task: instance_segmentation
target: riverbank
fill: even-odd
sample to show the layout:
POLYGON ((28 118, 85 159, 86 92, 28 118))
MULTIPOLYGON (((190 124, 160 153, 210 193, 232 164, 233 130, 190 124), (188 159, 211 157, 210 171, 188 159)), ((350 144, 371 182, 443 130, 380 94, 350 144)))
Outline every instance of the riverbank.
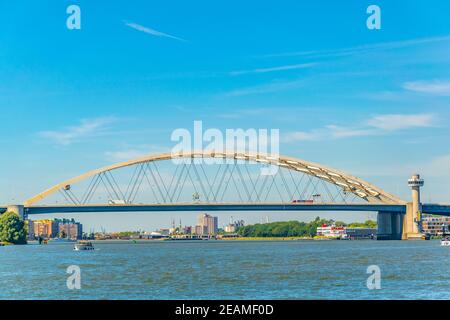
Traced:
POLYGON ((172 239, 168 238, 160 239, 140 239, 132 240, 134 239, 127 240, 129 239, 99 240, 92 240, 91 243, 108 243, 112 244, 116 243, 120 244, 121 243, 137 243, 160 242, 168 242, 193 241, 197 242, 208 241, 288 241, 311 240, 322 240, 320 239, 316 239, 309 237, 233 237, 235 238, 202 239, 204 240, 196 239, 172 239))
POLYGON ((233 238, 222 238, 217 240, 224 241, 288 241, 309 240, 314 240, 314 238, 308 237, 237 237, 233 238))
POLYGON ((5 242, 0 242, 0 247, 4 246, 8 246, 15 245, 13 243, 5 242))

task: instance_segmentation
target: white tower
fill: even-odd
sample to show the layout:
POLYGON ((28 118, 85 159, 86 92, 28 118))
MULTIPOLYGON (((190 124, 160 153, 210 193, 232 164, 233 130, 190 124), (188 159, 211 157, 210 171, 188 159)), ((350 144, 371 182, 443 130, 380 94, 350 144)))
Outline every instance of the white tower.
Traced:
POLYGON ((408 181, 408 186, 411 187, 412 191, 412 212, 416 226, 417 230, 413 230, 420 233, 421 229, 421 212, 422 208, 420 198, 420 189, 424 184, 424 180, 420 178, 420 174, 414 174, 408 181))

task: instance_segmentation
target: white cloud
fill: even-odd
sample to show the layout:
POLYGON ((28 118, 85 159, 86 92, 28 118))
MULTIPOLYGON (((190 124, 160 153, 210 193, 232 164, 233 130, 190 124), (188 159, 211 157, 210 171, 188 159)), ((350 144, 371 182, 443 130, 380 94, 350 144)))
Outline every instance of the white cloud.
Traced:
POLYGON ((71 126, 64 129, 60 131, 43 131, 39 133, 39 136, 50 140, 54 142, 59 145, 67 146, 84 138, 98 136, 106 134, 108 129, 108 126, 117 120, 113 117, 105 117, 103 118, 87 119, 81 120, 79 124, 75 126, 71 126))
POLYGON ((434 81, 418 81, 406 82, 403 84, 403 88, 410 91, 429 94, 439 95, 450 96, 450 81, 432 80, 434 81))
POLYGON ((407 40, 379 43, 363 45, 345 48, 325 50, 315 50, 296 52, 291 52, 275 54, 265 55, 265 57, 299 56, 329 57, 332 56, 334 57, 365 53, 376 50, 389 50, 424 44, 440 42, 446 41, 450 41, 450 36, 445 36, 441 37, 436 37, 422 38, 407 40))
POLYGON ((234 76, 248 74, 268 73, 272 72, 283 71, 291 70, 302 69, 310 68, 318 64, 316 63, 302 63, 304 64, 287 65, 274 67, 266 68, 259 68, 251 70, 234 71, 229 73, 230 75, 234 76))
POLYGON ((229 113, 224 113, 216 115, 220 118, 231 119, 245 118, 252 117, 266 117, 270 114, 279 115, 280 113, 283 109, 279 107, 275 108, 252 108, 244 109, 232 110, 231 109, 229 113))
POLYGON ((284 135, 283 137, 283 141, 287 142, 300 141, 314 141, 321 140, 323 137, 323 131, 317 130, 308 132, 301 131, 291 132, 284 135))
POLYGON ((376 134, 375 130, 374 130, 370 128, 357 128, 345 127, 333 125, 328 125, 326 127, 331 137, 337 139, 344 138, 357 137, 364 136, 368 136, 376 134))
POLYGON ((376 116, 366 122, 368 125, 375 128, 387 131, 392 131, 411 128, 424 127, 429 127, 434 125, 435 121, 435 116, 431 114, 415 114, 411 115, 395 114, 390 114, 386 115, 382 115, 376 116))
POLYGON ((115 161, 123 161, 132 159, 147 155, 150 152, 144 152, 141 150, 131 149, 129 150, 110 151, 105 153, 106 157, 115 161))
POLYGON ((232 91, 227 93, 226 96, 230 96, 232 97, 249 95, 254 94, 262 94, 275 92, 287 90, 300 87, 304 85, 304 80, 294 80, 292 81, 275 81, 271 83, 239 89, 232 91))
POLYGON ((132 22, 128 22, 124 21, 125 25, 136 30, 155 36, 160 37, 164 37, 173 39, 184 42, 187 42, 187 40, 181 38, 165 33, 146 27, 132 22))
POLYGON ((349 127, 333 125, 328 125, 322 128, 312 130, 308 132, 301 131, 288 133, 283 136, 283 141, 287 142, 300 141, 316 141, 334 139, 380 135, 392 132, 420 127, 431 127, 435 125, 435 116, 431 114, 415 114, 409 115, 399 114, 376 115, 366 121, 363 125, 359 126, 349 127))
POLYGON ((146 145, 144 146, 135 146, 137 147, 127 149, 112 151, 105 152, 105 155, 108 160, 117 161, 125 161, 145 156, 152 154, 157 154, 170 152, 169 148, 165 147, 150 145, 146 145))

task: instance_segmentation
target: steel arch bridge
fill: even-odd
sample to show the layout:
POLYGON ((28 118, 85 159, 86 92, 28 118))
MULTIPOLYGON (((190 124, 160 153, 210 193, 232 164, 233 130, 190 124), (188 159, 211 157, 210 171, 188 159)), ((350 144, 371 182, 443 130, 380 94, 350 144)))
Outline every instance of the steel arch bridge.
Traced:
POLYGON ((377 239, 382 240, 417 239, 423 237, 418 231, 421 213, 435 214, 450 216, 450 205, 407 202, 359 178, 329 167, 295 158, 257 153, 195 151, 176 154, 161 154, 148 156, 94 170, 60 183, 29 199, 22 205, 13 205, 6 207, 0 207, 0 214, 9 211, 16 212, 23 217, 36 214, 99 212, 227 211, 362 211, 377 212, 377 239))
POLYGON ((249 205, 268 204, 291 205, 311 204, 322 205, 342 204, 353 205, 363 204, 384 205, 405 205, 405 201, 359 178, 326 166, 291 157, 280 156, 274 157, 267 154, 230 152, 194 151, 175 154, 170 153, 153 155, 115 164, 88 172, 60 183, 32 197, 25 202, 25 207, 54 205, 63 206, 118 206, 167 205, 223 205, 230 204, 249 205))

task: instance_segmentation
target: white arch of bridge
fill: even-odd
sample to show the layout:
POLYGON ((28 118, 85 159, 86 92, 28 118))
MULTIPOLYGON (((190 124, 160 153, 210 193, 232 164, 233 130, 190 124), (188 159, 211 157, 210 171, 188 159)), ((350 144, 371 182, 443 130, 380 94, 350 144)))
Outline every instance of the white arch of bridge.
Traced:
POLYGON ((405 204, 406 202, 374 185, 359 178, 329 167, 319 164, 292 157, 280 156, 276 157, 267 154, 257 153, 224 152, 204 151, 193 151, 177 154, 167 153, 147 156, 115 164, 94 170, 62 182, 36 195, 25 201, 25 206, 31 206, 51 195, 76 183, 102 173, 139 164, 160 161, 184 158, 219 158, 258 162, 262 164, 280 166, 292 170, 298 171, 333 184, 341 188, 347 192, 350 192, 370 203, 395 204, 405 204))

